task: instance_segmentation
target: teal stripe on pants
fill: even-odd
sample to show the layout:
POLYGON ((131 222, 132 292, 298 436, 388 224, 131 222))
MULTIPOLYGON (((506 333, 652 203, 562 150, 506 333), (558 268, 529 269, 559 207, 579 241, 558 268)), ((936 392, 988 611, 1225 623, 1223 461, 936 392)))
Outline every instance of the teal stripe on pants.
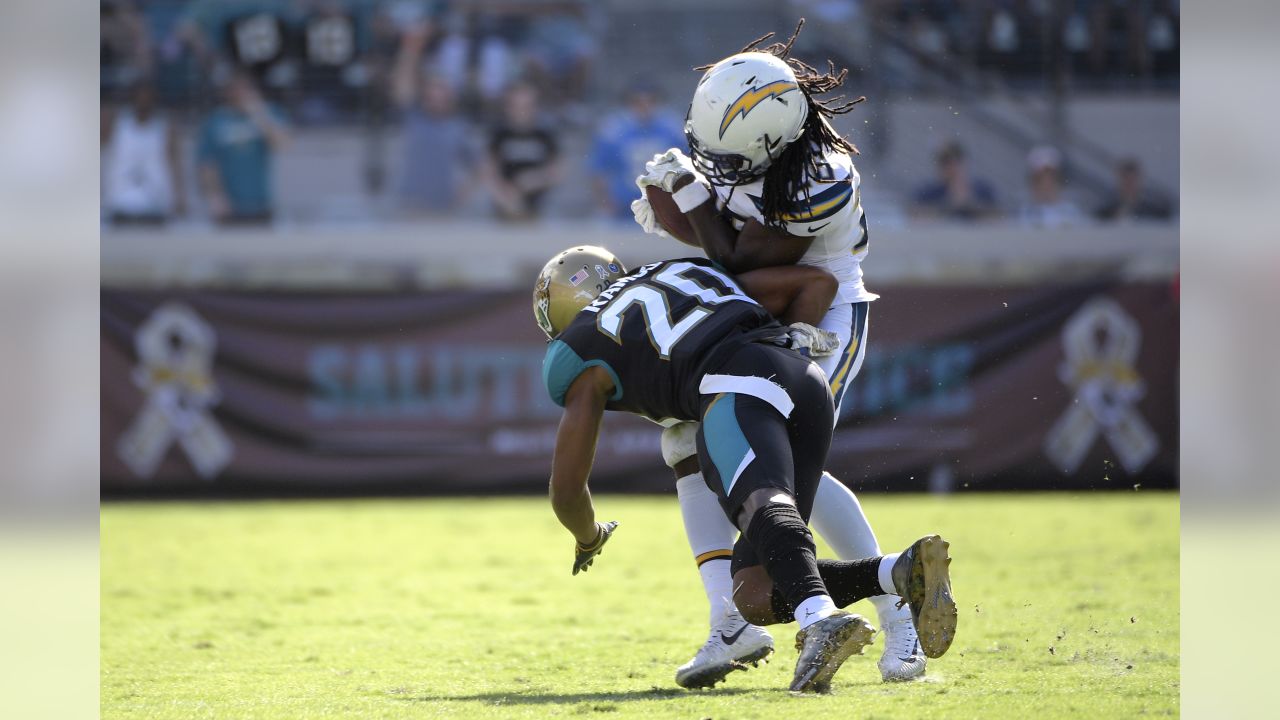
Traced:
POLYGON ((715 466, 727 495, 730 489, 735 473, 751 449, 740 427, 736 417, 735 404, 736 395, 732 393, 724 393, 717 396, 704 414, 702 422, 702 429, 707 450, 715 466))

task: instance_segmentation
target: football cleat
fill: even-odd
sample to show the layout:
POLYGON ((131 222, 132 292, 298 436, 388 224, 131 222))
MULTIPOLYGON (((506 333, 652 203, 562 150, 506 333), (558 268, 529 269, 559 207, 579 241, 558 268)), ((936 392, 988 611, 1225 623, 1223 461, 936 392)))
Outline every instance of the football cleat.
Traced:
POLYGON ((950 560, 948 553, 949 544, 936 534, 921 538, 900 554, 891 571, 894 585, 902 599, 899 604, 908 603, 924 656, 936 659, 945 653, 954 639, 957 625, 957 610, 951 590, 949 575, 950 560))
POLYGON ((797 633, 796 647, 799 652, 794 677, 790 687, 791 692, 808 693, 825 693, 829 691, 831 679, 846 659, 852 655, 862 653, 864 648, 873 641, 876 629, 863 617, 840 610, 797 633))
POLYGON ((923 675, 926 667, 926 658, 921 647, 912 619, 907 616, 881 624, 884 641, 884 649, 878 665, 884 681, 907 681, 923 675))
POLYGON ((735 608, 712 628, 709 638, 691 660, 677 669, 675 678, 677 685, 688 689, 710 687, 725 679, 728 674, 736 670, 746 670, 748 663, 755 666, 773 652, 773 638, 764 628, 748 623, 735 608))

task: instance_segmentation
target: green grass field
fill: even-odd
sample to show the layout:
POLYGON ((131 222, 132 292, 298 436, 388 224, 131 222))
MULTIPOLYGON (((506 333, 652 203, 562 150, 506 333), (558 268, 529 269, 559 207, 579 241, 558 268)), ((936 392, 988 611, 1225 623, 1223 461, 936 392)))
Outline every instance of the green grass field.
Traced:
POLYGON ((673 672, 706 638, 706 606, 682 532, 676 498, 597 496, 600 518, 620 520, 619 532, 588 574, 571 577, 571 542, 541 498, 188 504, 106 504, 102 511, 101 700, 103 718, 254 718, 258 719, 596 716, 604 718, 881 718, 1118 717, 1177 715, 1179 687, 1178 498, 1170 493, 956 497, 868 496, 862 500, 886 550, 898 550, 924 532, 937 531, 952 542, 953 580, 960 607, 959 635, 947 656, 931 662, 927 681, 886 686, 875 668, 880 642, 843 666, 830 696, 797 698, 786 692, 794 661, 794 625, 773 628, 778 650, 769 666, 737 674, 713 691, 686 692, 673 685, 673 672))

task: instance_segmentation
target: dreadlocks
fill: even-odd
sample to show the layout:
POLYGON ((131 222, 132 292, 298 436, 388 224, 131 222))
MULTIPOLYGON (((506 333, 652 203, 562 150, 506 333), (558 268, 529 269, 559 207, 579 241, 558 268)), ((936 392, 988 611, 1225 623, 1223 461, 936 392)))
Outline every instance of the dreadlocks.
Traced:
MULTIPOLYGON (((794 73, 808 105, 808 112, 801 135, 772 160, 764 175, 761 211, 767 225, 777 227, 784 226, 783 216, 803 211, 809 200, 808 184, 804 181, 807 173, 817 174, 821 155, 812 151, 813 146, 857 155, 858 149, 834 130, 828 119, 846 113, 866 97, 846 100, 844 95, 826 99, 815 98, 842 86, 848 74, 847 68, 836 71, 834 63, 828 59, 828 70, 824 73, 798 59, 788 56, 805 22, 801 17, 792 35, 786 41, 760 45, 776 36, 772 31, 752 41, 737 52, 761 52, 770 54, 784 61, 794 73), (796 197, 802 191, 805 203, 798 203, 796 197)), ((693 68, 699 71, 709 70, 712 64, 693 68)))

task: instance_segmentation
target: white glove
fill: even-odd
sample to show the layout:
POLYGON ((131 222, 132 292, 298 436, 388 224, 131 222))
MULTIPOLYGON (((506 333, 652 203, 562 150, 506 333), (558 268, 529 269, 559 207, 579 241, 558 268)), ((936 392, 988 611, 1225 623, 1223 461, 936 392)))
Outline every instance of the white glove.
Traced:
POLYGON ((678 148, 671 148, 665 152, 654 156, 645 166, 645 173, 636 179, 636 185, 642 189, 648 186, 655 186, 669 193, 673 192, 673 188, 679 179, 687 175, 693 175, 697 181, 707 184, 695 167, 691 159, 678 148))
POLYGON ((810 357, 817 358, 831 356, 840 346, 840 339, 836 333, 821 329, 802 322, 791 323, 788 329, 788 334, 791 340, 790 347, 796 350, 807 349, 810 357))
POLYGON ((658 221, 650 203, 644 195, 631 202, 631 208, 635 220, 642 228, 644 232, 670 238, 673 237, 664 230, 658 221))

